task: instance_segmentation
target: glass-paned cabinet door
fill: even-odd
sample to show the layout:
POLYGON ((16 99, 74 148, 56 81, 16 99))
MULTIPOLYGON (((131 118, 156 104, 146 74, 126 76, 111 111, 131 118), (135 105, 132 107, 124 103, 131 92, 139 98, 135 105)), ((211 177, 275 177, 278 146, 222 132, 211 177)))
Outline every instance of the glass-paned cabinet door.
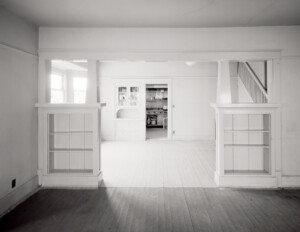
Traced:
POLYGON ((128 87, 123 86, 122 87, 118 87, 118 106, 124 106, 128 105, 127 88, 128 87))
POLYGON ((137 106, 139 105, 140 89, 138 86, 118 86, 117 89, 117 106, 137 106))
POLYGON ((130 106, 136 106, 138 105, 139 97, 139 87, 130 87, 130 106))

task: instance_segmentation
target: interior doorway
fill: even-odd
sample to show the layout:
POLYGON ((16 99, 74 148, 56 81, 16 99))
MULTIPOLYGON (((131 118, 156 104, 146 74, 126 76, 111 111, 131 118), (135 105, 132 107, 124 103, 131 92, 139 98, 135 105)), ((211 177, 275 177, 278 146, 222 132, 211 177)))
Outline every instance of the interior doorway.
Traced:
POLYGON ((168 121, 169 123, 168 114, 168 107, 169 93, 167 84, 146 84, 146 140, 161 139, 168 139, 168 121))

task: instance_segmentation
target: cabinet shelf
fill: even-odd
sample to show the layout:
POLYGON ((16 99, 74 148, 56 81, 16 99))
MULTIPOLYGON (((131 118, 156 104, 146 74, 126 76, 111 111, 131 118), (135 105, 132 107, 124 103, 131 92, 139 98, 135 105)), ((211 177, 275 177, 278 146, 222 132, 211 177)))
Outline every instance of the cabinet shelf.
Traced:
POLYGON ((168 101, 168 99, 157 99, 153 100, 146 100, 146 102, 159 102, 168 101))
POLYGON ((263 114, 255 113, 251 114, 233 113, 233 114, 224 114, 224 139, 223 143, 224 149, 224 174, 229 175, 264 175, 270 174, 271 130, 271 123, 270 114, 263 114))
POLYGON ((254 133, 259 132, 264 133, 268 133, 271 131, 267 130, 261 130, 257 129, 256 131, 256 129, 252 130, 244 129, 224 129, 225 132, 245 132, 254 133))
POLYGON ((56 148, 58 149, 50 149, 49 152, 82 152, 89 151, 93 151, 93 149, 91 148, 81 148, 83 149, 79 148, 69 148, 71 149, 67 148, 58 148, 60 149, 56 148))
POLYGON ((225 174, 232 175, 269 175, 270 173, 265 170, 225 170, 225 174))
POLYGON ((50 172, 48 173, 53 174, 92 174, 92 169, 53 169, 48 171, 50 172))
POLYGON ((269 145, 257 144, 224 144, 225 147, 258 147, 265 148, 269 148, 269 145))
POLYGON ((66 134, 91 134, 94 132, 90 131, 57 131, 53 132, 49 132, 49 135, 53 135, 66 134))

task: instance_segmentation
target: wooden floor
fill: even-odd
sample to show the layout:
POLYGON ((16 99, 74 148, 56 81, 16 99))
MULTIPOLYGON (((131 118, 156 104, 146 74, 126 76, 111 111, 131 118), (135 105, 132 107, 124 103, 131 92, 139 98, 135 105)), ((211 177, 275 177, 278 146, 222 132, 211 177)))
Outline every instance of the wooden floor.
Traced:
POLYGON ((212 141, 179 141, 157 140, 148 140, 137 142, 104 142, 101 144, 102 158, 102 166, 104 182, 102 186, 107 187, 216 187, 213 179, 215 167, 215 143, 212 141))
POLYGON ((282 231, 286 232, 293 231, 300 231, 300 190, 243 190, 208 188, 100 188, 95 190, 46 190, 41 190, 0 220, 0 231, 45 232, 109 231, 114 232, 172 232, 223 231, 233 232, 250 231, 282 231))
POLYGON ((159 139, 159 140, 163 139, 167 139, 168 137, 168 130, 165 128, 147 128, 146 131, 146 139, 150 139, 148 140, 155 139, 159 139))

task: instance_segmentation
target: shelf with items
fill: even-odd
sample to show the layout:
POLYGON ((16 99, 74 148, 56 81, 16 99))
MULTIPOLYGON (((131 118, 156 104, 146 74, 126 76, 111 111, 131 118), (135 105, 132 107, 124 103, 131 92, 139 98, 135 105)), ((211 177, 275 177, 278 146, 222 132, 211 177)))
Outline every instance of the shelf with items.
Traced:
POLYGON ((134 107, 139 105, 140 103, 140 87, 138 86, 117 86, 117 106, 120 107, 134 107))
POLYGON ((139 119, 141 115, 140 114, 140 110, 141 102, 140 97, 141 99, 141 94, 140 90, 141 90, 140 86, 130 85, 117 85, 116 88, 117 93, 116 96, 117 96, 115 108, 115 118, 118 119, 139 119))
POLYGON ((166 102, 169 100, 167 99, 155 99, 151 100, 147 99, 146 102, 166 102))

